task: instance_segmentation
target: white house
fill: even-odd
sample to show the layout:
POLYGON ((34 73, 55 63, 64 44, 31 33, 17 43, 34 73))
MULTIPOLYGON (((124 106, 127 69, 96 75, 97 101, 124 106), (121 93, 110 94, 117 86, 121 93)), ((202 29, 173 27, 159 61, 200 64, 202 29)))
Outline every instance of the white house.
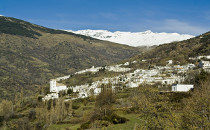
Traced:
POLYGON ((51 79, 50 82, 50 92, 54 92, 58 93, 63 90, 67 90, 67 86, 61 83, 57 83, 56 80, 57 79, 51 79))
POLYGON ((52 99, 58 99, 59 97, 58 93, 49 93, 51 94, 47 94, 42 100, 44 101, 52 99))
POLYGON ((192 69, 196 67, 195 64, 188 64, 188 66, 187 64, 188 68, 192 69))
POLYGON ((173 64, 173 60, 169 60, 167 61, 168 65, 169 65, 173 64))
POLYGON ((126 86, 132 88, 137 87, 141 84, 138 82, 129 82, 126 86))
POLYGON ((200 59, 204 58, 205 59, 210 59, 210 55, 206 55, 208 56, 199 56, 196 58, 200 59))
POLYGON ((136 59, 135 61, 131 62, 133 63, 137 63, 136 59))
POLYGON ((95 96, 96 95, 101 93, 101 88, 95 88, 94 91, 95 96))
POLYGON ((129 65, 129 62, 127 62, 123 64, 126 66, 129 65))
POLYGON ((190 90, 194 88, 194 85, 190 84, 175 84, 177 85, 172 85, 172 91, 175 92, 188 92, 190 90))
POLYGON ((65 80, 71 77, 71 75, 69 75, 65 76, 56 78, 56 81, 65 80))
POLYGON ((200 61, 199 63, 199 67, 203 68, 204 69, 210 69, 210 61, 200 61))

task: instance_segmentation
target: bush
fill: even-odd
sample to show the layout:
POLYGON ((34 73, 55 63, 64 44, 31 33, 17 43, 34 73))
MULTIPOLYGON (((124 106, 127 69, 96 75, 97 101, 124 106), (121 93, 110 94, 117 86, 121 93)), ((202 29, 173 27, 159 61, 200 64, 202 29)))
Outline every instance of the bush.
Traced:
POLYGON ((4 118, 3 116, 0 116, 0 126, 4 125, 3 124, 4 118))
POLYGON ((72 94, 73 92, 73 90, 72 89, 68 89, 67 92, 67 94, 72 94))
POLYGON ((90 127, 91 122, 89 121, 87 122, 82 124, 80 128, 78 128, 82 130, 85 129, 89 129, 90 127))
POLYGON ((78 109, 80 106, 76 104, 73 103, 72 105, 72 109, 78 109))
POLYGON ((37 102, 42 102, 42 100, 43 96, 38 96, 37 100, 39 101, 37 102))
POLYGON ((129 120, 124 117, 119 116, 116 114, 110 114, 112 115, 107 115, 102 119, 108 121, 111 123, 116 124, 120 124, 125 123, 129 120))
POLYGON ((32 120, 36 118, 36 111, 33 109, 32 108, 29 112, 28 116, 29 120, 32 120))
POLYGON ((81 128, 80 126, 79 130, 88 129, 92 129, 106 127, 110 124, 112 124, 108 121, 102 120, 96 120, 93 122, 89 121, 81 125, 81 128))

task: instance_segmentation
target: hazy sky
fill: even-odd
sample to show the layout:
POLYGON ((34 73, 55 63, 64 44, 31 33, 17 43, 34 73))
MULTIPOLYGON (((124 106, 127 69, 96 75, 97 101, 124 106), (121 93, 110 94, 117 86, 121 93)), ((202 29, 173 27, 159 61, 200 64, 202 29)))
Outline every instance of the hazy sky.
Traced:
POLYGON ((100 29, 112 31, 124 31, 139 32, 147 30, 151 30, 154 32, 176 32, 184 34, 184 33, 196 35, 209 31, 210 31, 210 0, 0 0, 0 15, 18 18, 40 25, 56 29, 76 30, 87 29, 100 29))

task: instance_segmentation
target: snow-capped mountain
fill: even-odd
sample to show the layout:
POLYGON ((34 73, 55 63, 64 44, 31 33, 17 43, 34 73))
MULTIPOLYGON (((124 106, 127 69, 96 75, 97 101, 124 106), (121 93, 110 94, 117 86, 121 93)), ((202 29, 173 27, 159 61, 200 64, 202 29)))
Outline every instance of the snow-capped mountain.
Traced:
POLYGON ((132 46, 146 46, 159 45, 165 43, 169 43, 175 41, 180 41, 192 38, 194 36, 186 34, 170 33, 155 33, 149 30, 144 32, 119 32, 121 31, 112 32, 105 30, 77 30, 79 31, 65 30, 71 32, 73 32, 74 33, 88 36, 102 40, 105 40, 117 43, 124 44, 132 46))

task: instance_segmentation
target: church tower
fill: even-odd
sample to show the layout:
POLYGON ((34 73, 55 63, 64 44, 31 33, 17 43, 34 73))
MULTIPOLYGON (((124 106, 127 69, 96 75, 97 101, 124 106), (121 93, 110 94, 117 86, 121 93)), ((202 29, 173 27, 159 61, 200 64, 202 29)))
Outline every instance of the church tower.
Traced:
POLYGON ((50 82, 50 92, 56 92, 57 91, 56 86, 56 79, 51 79, 50 82))

